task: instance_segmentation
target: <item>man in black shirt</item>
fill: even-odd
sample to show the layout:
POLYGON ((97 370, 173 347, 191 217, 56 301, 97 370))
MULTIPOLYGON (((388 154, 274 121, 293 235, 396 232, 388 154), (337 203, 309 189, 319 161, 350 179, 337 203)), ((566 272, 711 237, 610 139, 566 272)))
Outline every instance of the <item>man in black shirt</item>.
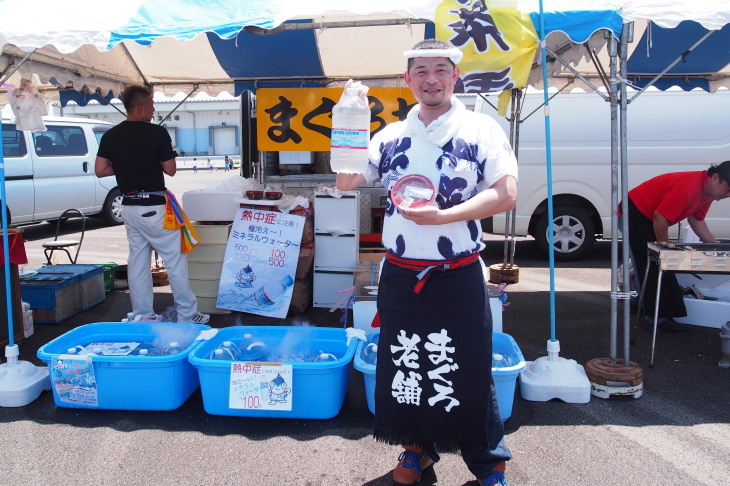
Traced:
POLYGON ((153 285, 150 265, 153 248, 163 258, 174 297, 178 322, 190 322, 204 324, 209 321, 209 315, 197 312, 197 300, 190 287, 188 276, 188 264, 186 255, 181 252, 181 231, 164 229, 163 224, 165 213, 165 189, 164 174, 174 176, 176 172, 176 153, 173 149, 170 136, 164 127, 150 123, 154 113, 153 99, 149 90, 141 86, 130 86, 123 91, 122 100, 127 112, 126 120, 106 132, 101 140, 95 163, 95 172, 98 178, 115 174, 119 188, 123 195, 123 214, 129 244, 128 277, 133 313, 147 320, 158 319, 153 307, 153 285))

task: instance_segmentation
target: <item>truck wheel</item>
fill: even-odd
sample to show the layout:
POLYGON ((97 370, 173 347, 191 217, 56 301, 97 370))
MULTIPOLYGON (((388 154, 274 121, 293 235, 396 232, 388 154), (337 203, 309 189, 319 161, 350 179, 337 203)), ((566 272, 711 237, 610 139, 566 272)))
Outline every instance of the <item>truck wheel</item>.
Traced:
MULTIPOLYGON (((553 228, 554 234, 554 256, 556 261, 572 261, 581 259, 589 252, 595 240, 595 235, 593 222, 587 212, 581 208, 570 206, 556 206, 554 210, 553 228)), ((540 218, 536 226, 535 237, 538 248, 547 258, 548 255, 548 240, 547 225, 548 215, 546 211, 540 218)))
POLYGON ((102 211, 102 216, 106 223, 113 225, 123 224, 122 207, 122 202, 123 196, 118 188, 114 188, 107 195, 102 211))

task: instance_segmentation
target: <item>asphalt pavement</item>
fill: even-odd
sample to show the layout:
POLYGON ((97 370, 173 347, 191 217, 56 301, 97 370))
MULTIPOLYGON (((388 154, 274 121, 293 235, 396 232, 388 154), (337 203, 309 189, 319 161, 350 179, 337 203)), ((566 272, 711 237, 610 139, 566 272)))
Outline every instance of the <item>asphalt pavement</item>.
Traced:
MULTIPOLYGON (((95 410, 56 407, 50 391, 24 407, 0 408, 3 436, 0 445, 0 485, 122 485, 145 484, 178 485, 214 484, 263 486, 276 485, 387 485, 399 449, 372 440, 373 418, 366 405, 362 374, 353 369, 350 373, 345 401, 339 414, 331 420, 234 417, 206 414, 199 389, 177 410, 166 412, 95 410)), ((658 333, 654 368, 650 367, 651 334, 642 326, 633 332, 630 357, 644 372, 643 397, 614 396, 608 399, 592 397, 588 404, 523 400, 517 387, 511 419, 506 422, 506 441, 515 456, 508 464, 507 475, 512 486, 637 484, 644 485, 730 485, 730 370, 719 368, 720 342, 718 329, 693 326, 687 335, 658 333)), ((557 264, 555 314, 562 357, 584 365, 591 359, 610 356, 610 245, 601 241, 587 261, 557 264)), ((520 267, 520 282, 507 287, 509 305, 503 313, 504 331, 514 337, 527 361, 545 356, 550 333, 549 270, 529 239, 518 240, 515 261, 520 267)), ((119 321, 130 308, 128 291, 119 289, 106 295, 106 301, 57 325, 35 324, 35 335, 20 342, 21 359, 40 364, 36 349, 59 335, 86 323, 119 321)), ((125 262, 124 227, 110 228, 90 219, 79 263, 125 262)), ((210 325, 217 328, 239 325, 290 325, 294 319, 304 319, 316 326, 339 327, 341 312, 310 308, 305 313, 280 320, 239 313, 212 316, 210 325)), ((421 485, 467 485, 473 479, 457 454, 444 454, 441 461, 424 475, 421 485)), ((41 263, 40 243, 53 237, 51 226, 46 223, 24 228, 30 268, 41 263)), ((490 236, 484 256, 489 264, 502 261, 502 240, 490 236)), ((169 286, 154 287, 157 312, 173 305, 169 286)), ((178 188, 201 184, 202 177, 224 177, 200 172, 191 182, 181 176, 178 188)), ((621 337, 617 357, 623 358, 621 337)))

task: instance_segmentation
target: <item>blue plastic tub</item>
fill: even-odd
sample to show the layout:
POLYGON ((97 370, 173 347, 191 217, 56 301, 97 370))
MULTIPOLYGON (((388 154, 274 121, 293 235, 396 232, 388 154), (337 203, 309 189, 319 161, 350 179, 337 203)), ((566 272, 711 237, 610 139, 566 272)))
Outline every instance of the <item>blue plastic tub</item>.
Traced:
POLYGON ((57 337, 37 350, 37 357, 50 366, 52 385, 54 380, 54 358, 67 356, 68 349, 77 346, 86 346, 93 343, 134 342, 179 342, 184 349, 181 353, 163 356, 140 356, 135 354, 115 356, 91 356, 98 404, 94 406, 69 402, 58 394, 56 385, 52 386, 55 402, 58 407, 127 410, 172 410, 181 406, 199 386, 198 374, 188 360, 188 353, 204 341, 195 340, 203 330, 210 330, 209 326, 194 324, 162 323, 124 323, 115 322, 86 324, 57 337))
MULTIPOLYGON (((502 419, 506 421, 511 417, 516 385, 516 380, 520 372, 524 370, 526 366, 524 358, 514 339, 510 335, 503 333, 492 333, 493 352, 509 356, 514 364, 513 366, 500 368, 492 368, 492 373, 495 384, 502 419)), ((354 368, 363 373, 368 409, 375 415, 375 407, 374 396, 376 379, 375 374, 376 366, 365 362, 363 358, 363 353, 369 341, 377 343, 379 331, 368 334, 368 342, 359 341, 354 360, 354 368)))
POLYGON ((379 337, 379 330, 368 334, 368 338, 367 342, 360 341, 357 348, 354 359, 354 368, 363 373, 367 404, 369 409, 372 414, 375 414, 375 406, 374 397, 376 380, 375 375, 376 365, 366 362, 364 358, 364 354, 366 347, 369 343, 377 344, 379 337))
MULTIPOLYGON (((326 419, 336 416, 342 407, 347 388, 350 363, 355 353, 358 341, 354 338, 348 347, 345 330, 341 328, 324 328, 308 326, 238 326, 220 329, 217 335, 192 351, 188 359, 198 370, 204 406, 207 413, 217 415, 286 418, 303 418, 326 419), (262 403, 254 404, 249 408, 230 407, 231 371, 232 361, 218 361, 210 359, 211 353, 225 341, 231 341, 238 346, 248 332, 253 335, 253 341, 264 342, 265 354, 258 363, 266 366, 271 362, 292 366, 292 381, 286 385, 291 389, 291 410, 278 410, 264 409, 262 403), (312 356, 320 351, 334 355, 338 359, 328 362, 299 361, 301 357, 312 356), (289 349, 288 358, 279 352, 284 348, 289 349)), ((265 383, 260 381, 261 388, 266 392, 265 383)), ((233 366, 239 366, 244 361, 236 361, 233 366)))
POLYGON ((492 373, 497 393, 497 396, 503 421, 509 419, 512 413, 517 378, 520 372, 526 368, 526 364, 520 349, 514 339, 509 335, 505 333, 493 333, 492 338, 493 353, 498 353, 510 357, 514 365, 509 367, 502 367, 492 368, 492 373))

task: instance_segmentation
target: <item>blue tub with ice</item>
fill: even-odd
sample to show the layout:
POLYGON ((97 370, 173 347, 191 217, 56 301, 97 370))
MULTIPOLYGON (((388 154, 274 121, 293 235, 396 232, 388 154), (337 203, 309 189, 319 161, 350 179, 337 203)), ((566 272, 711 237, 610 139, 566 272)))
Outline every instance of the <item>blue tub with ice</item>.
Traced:
POLYGON ((339 328, 326 328, 311 326, 237 326, 220 329, 216 336, 195 349, 189 354, 189 360, 198 370, 204 407, 208 414, 219 415, 283 418, 303 418, 326 419, 336 416, 342 407, 347 388, 350 365, 357 346, 357 339, 352 339, 349 345, 345 329, 339 328), (239 354, 232 359, 227 348, 232 348, 239 354))
POLYGON ((153 410, 164 411, 179 408, 199 386, 197 370, 188 362, 188 354, 210 336, 210 327, 205 325, 169 323, 128 323, 113 322, 88 324, 76 328, 54 339, 37 350, 37 357, 48 364, 55 403, 58 407, 75 408, 129 410, 153 410))
MULTIPOLYGON (((501 414, 503 420, 509 419, 512 413, 517 378, 520 372, 524 370, 526 366, 524 358, 514 339, 508 334, 496 332, 492 334, 493 361, 492 373, 495 384, 501 414)), ((375 414, 375 404, 374 399, 375 387, 376 355, 372 351, 378 349, 373 347, 378 345, 379 330, 368 334, 367 341, 360 341, 354 357, 354 368, 363 373, 364 382, 368 407, 371 413, 375 414)))

